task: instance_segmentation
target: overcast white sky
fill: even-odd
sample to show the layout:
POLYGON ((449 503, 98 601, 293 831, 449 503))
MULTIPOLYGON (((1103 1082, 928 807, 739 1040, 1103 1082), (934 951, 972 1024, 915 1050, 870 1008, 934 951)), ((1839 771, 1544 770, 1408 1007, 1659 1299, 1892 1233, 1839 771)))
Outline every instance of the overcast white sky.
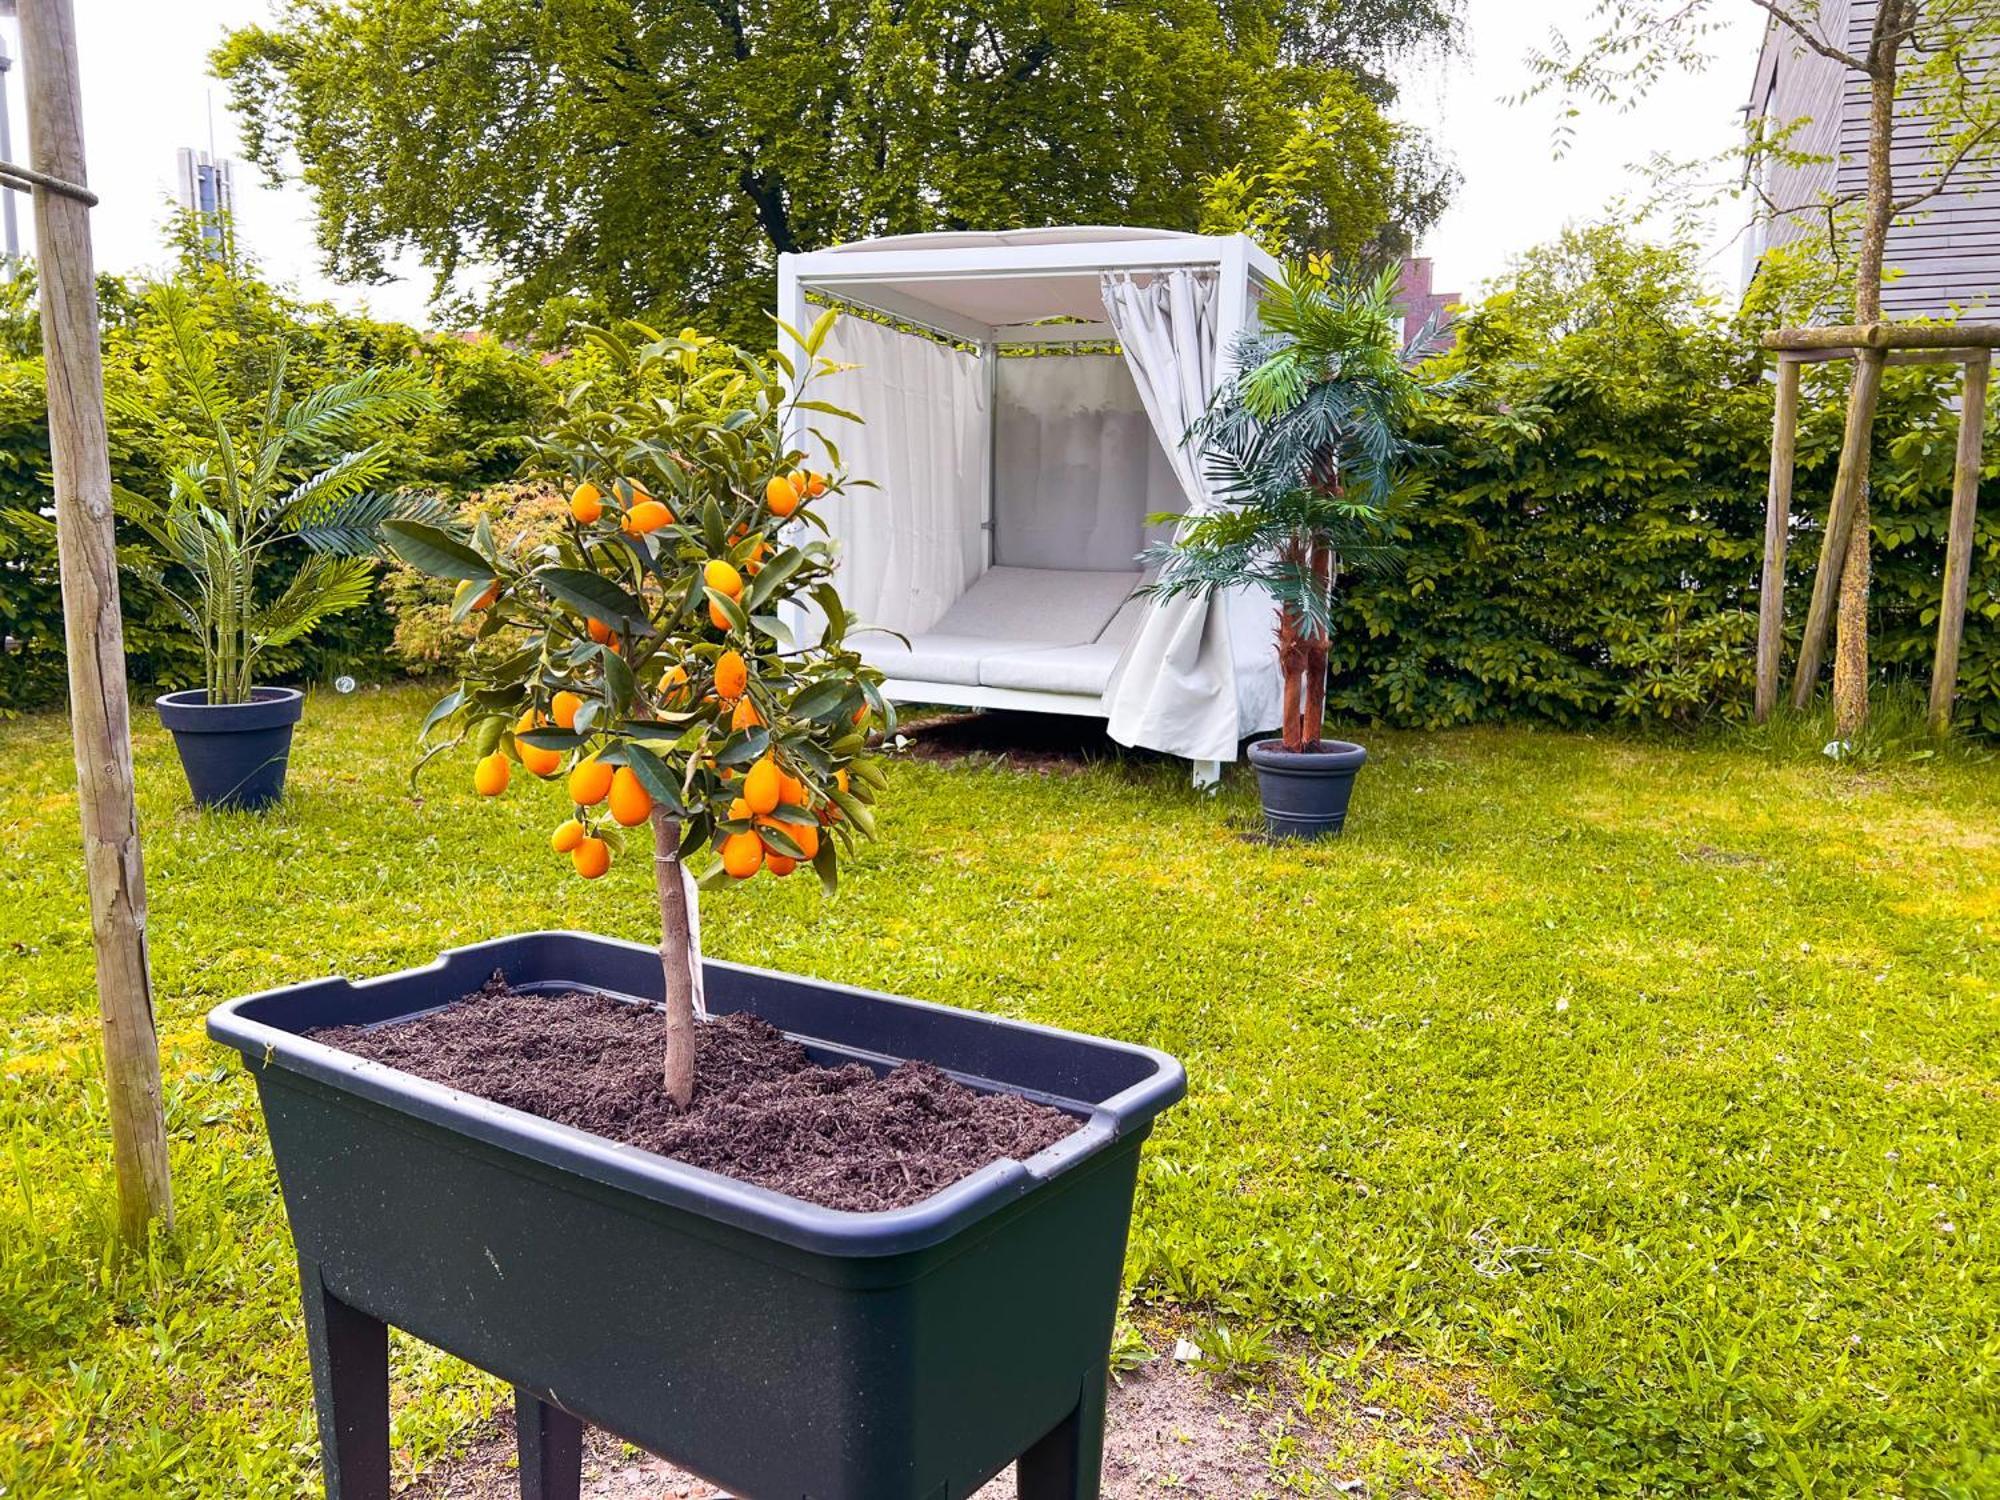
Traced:
MULTIPOLYGON (((1577 142, 1560 161, 1549 150, 1554 108, 1546 99, 1515 107, 1502 102, 1525 82, 1524 52, 1555 26, 1582 36, 1592 0, 1470 0, 1468 55, 1415 70, 1407 83, 1404 114, 1431 126, 1465 172, 1465 188, 1422 250, 1434 258, 1439 289, 1472 292, 1523 251, 1557 233, 1566 222, 1597 219, 1633 182, 1629 168, 1662 147, 1682 156, 1717 151, 1734 139, 1761 28, 1761 13, 1739 0, 1725 0, 1718 10, 1737 15, 1735 31, 1718 40, 1719 64, 1706 76, 1678 80, 1629 114, 1603 109, 1577 122, 1577 142)), ((205 55, 226 27, 264 18, 267 0, 77 0, 91 183, 104 201, 93 217, 99 266, 126 271, 160 263, 159 230, 173 191, 176 147, 215 144, 226 155, 238 151, 237 132, 220 89, 206 75, 205 55)), ((428 281, 413 266, 411 279, 381 288, 340 288, 321 273, 312 240, 310 199, 296 184, 272 187, 247 166, 237 174, 239 232, 268 270, 306 292, 401 319, 424 322, 428 281)), ((1737 264, 1732 225, 1718 225, 1713 237, 1716 275, 1733 289, 1737 264)), ((27 156, 17 70, 10 78, 16 153, 27 156)), ((18 36, 6 22, 7 50, 18 58, 18 36)), ((32 248, 31 226, 23 212, 23 243, 32 248)))

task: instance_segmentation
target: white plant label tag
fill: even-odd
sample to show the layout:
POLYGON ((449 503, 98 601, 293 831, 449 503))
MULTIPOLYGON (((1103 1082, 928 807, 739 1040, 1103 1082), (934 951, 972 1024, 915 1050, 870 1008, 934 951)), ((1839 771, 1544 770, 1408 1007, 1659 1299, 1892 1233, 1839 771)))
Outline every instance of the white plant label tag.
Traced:
POLYGON ((683 885, 687 909, 689 938, 688 947, 693 1014, 699 1020, 707 1020, 704 992, 699 893, 697 883, 688 871, 685 863, 678 865, 683 885))

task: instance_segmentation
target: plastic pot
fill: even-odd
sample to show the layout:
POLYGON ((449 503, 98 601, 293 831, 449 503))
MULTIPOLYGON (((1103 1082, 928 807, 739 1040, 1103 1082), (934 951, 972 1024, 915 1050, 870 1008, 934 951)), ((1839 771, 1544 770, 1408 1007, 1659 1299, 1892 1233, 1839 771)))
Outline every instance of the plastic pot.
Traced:
POLYGON ((1281 839, 1314 839, 1339 835, 1344 825, 1356 775, 1367 759, 1365 748, 1348 742, 1325 740, 1316 751, 1288 752, 1278 738, 1253 742, 1246 752, 1256 771, 1267 830, 1271 837, 1281 839))
POLYGON ((357 983, 334 977, 227 1003, 209 1014, 210 1036, 240 1051, 258 1086, 298 1254, 329 1497, 387 1500, 389 1468, 386 1325, 397 1326, 515 1384, 525 1497, 570 1500, 579 1493, 581 1418, 675 1462, 745 1500, 961 1500, 1018 1456, 1024 1498, 1082 1500, 1098 1496, 1106 1370, 1141 1144, 1156 1116, 1185 1092, 1180 1064, 1148 1049, 719 962, 705 965, 710 1013, 753 1010, 830 1063, 927 1059, 978 1089, 1009 1090, 1058 1106, 1086 1123, 1027 1162, 999 1161, 915 1206, 869 1214, 824 1209, 458 1092, 304 1038, 316 1026, 389 1023, 463 997, 499 969, 518 989, 598 991, 637 1003, 658 1003, 662 981, 656 949, 587 935, 543 932, 450 951, 430 966, 357 983))
POLYGON ((172 733, 193 797, 199 806, 248 810, 267 806, 282 796, 294 727, 302 716, 303 694, 297 689, 278 687, 254 687, 249 701, 236 704, 210 704, 204 688, 164 694, 155 701, 163 724, 172 733))

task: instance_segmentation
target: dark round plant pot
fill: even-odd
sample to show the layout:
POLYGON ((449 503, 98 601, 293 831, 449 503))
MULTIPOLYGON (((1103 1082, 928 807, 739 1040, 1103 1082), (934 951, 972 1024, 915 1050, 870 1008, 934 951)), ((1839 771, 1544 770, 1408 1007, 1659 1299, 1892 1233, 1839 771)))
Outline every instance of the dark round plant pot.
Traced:
POLYGON ((1268 834, 1277 839, 1316 839, 1341 833, 1350 802, 1355 776, 1368 757, 1364 748, 1348 742, 1325 740, 1316 751, 1292 752, 1285 750, 1280 740, 1273 738, 1251 743, 1247 752, 1257 774, 1268 834))
POLYGON ((293 688, 263 687, 253 688, 250 702, 211 705, 203 688, 164 694, 155 701, 163 724, 172 733, 196 804, 205 807, 249 810, 267 806, 282 796, 294 727, 302 715, 303 693, 293 688))

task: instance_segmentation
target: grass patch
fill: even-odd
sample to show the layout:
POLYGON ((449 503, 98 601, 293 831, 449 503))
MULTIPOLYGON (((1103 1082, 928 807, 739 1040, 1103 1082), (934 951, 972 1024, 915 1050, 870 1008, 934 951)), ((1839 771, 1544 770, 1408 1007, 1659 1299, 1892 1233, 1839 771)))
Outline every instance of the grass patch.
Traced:
MULTIPOLYGON (((882 831, 830 904, 797 879, 711 900, 703 924, 714 955, 1154 1043, 1186 1060, 1193 1090, 1148 1152, 1129 1265, 1136 1310, 1304 1339, 1349 1402, 1393 1369, 1404 1396, 1476 1378, 1496 1425, 1479 1458, 1496 1490, 1530 1495, 2000 1492, 2000 1098, 2000 774, 1973 759, 1844 763, 1739 740, 1672 747, 1590 735, 1484 730, 1433 736, 1374 734, 1348 837, 1318 850, 1249 844, 1255 794, 1243 775, 1206 800, 1171 767, 1101 766, 1071 777, 915 763, 898 768, 882 831)), ((548 925, 650 937, 649 869, 635 858, 586 888, 545 847, 559 794, 530 786, 482 806, 456 764, 407 797, 407 750, 425 695, 401 690, 309 702, 286 806, 267 817, 195 814, 164 736, 139 714, 139 774, 180 1228, 143 1258, 112 1256, 106 1131, 67 726, 49 716, 0 724, 0 1118, 0 1495, 279 1496, 309 1492, 315 1455, 290 1246, 250 1086, 199 1033, 202 1013, 220 998, 332 972, 363 974, 427 961, 441 947, 548 925)), ((430 1462, 491 1413, 496 1391, 447 1358, 399 1349, 397 1437, 406 1468, 430 1462)), ((1420 1488, 1423 1465, 1376 1454, 1370 1472, 1420 1488)))

